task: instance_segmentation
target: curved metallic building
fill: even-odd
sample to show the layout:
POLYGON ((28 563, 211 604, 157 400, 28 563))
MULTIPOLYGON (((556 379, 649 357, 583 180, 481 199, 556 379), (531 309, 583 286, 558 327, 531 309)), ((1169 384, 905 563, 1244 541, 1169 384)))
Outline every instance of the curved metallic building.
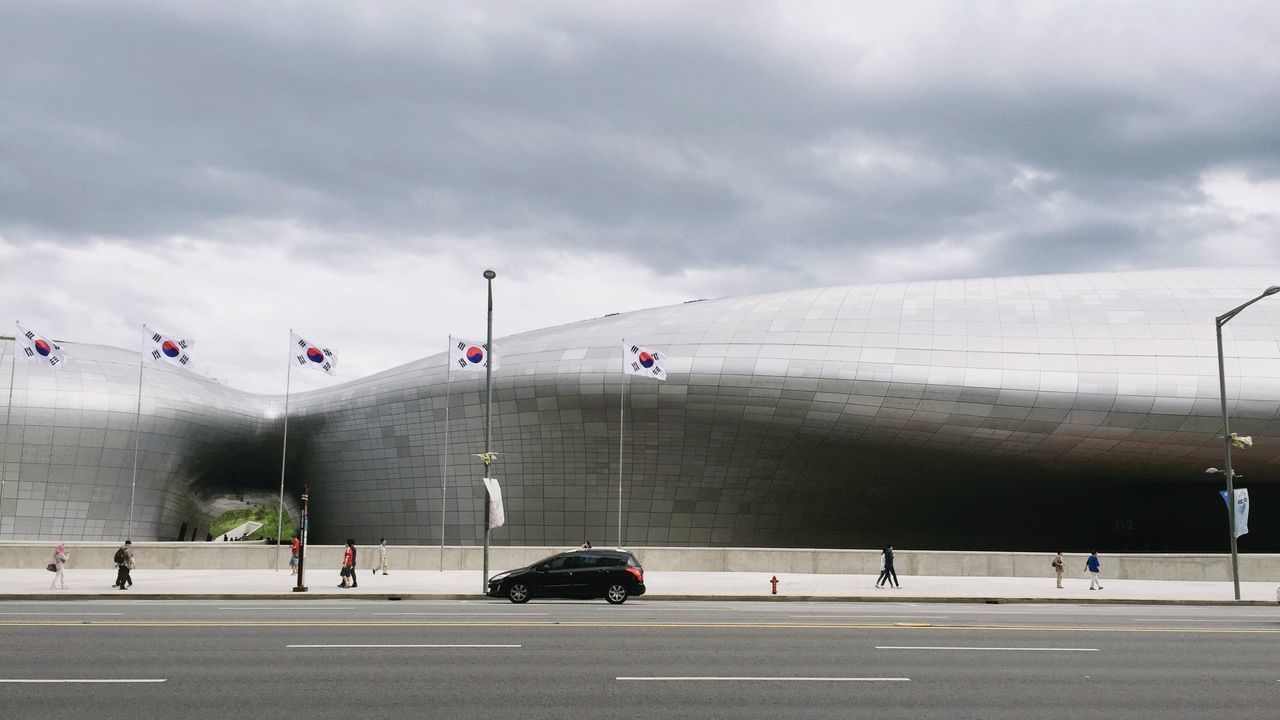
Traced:
MULTIPOLYGON (((1223 463, 1214 318, 1280 281, 1280 267, 1035 276, 836 287, 719 299, 618 315, 497 339, 493 431, 509 524, 493 533, 497 544, 616 543, 621 338, 667 351, 669 381, 626 381, 623 544, 865 548, 887 542, 911 548, 1223 551, 1227 516, 1218 476, 1203 471, 1223 463)), ((310 483, 314 540, 388 537, 401 544, 439 544, 457 545, 481 542, 481 467, 483 375, 448 373, 446 356, 436 355, 373 376, 291 399, 289 494, 310 483)), ((113 348, 69 345, 75 360, 59 373, 19 364, 5 464, 0 538, 118 538, 127 528, 138 355, 113 348)), ((167 539, 236 503, 270 503, 279 484, 280 398, 246 395, 190 374, 147 368, 134 535, 167 539)), ((1231 429, 1255 437, 1255 446, 1234 457, 1255 511, 1241 550, 1280 551, 1280 535, 1271 528, 1280 454, 1280 301, 1261 301, 1231 321, 1225 333, 1231 429)))

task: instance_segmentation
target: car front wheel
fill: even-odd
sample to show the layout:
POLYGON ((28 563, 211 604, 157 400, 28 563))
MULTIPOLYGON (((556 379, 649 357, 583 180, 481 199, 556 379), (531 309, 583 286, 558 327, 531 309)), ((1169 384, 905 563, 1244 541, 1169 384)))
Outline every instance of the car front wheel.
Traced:
POLYGON ((517 582, 510 585, 507 592, 508 599, 513 603, 520 604, 527 602, 530 598, 531 594, 527 584, 521 582, 517 582))
POLYGON ((628 596, 628 591, 625 585, 619 583, 615 583, 608 586, 606 593, 606 600, 611 604, 621 604, 625 602, 628 596))

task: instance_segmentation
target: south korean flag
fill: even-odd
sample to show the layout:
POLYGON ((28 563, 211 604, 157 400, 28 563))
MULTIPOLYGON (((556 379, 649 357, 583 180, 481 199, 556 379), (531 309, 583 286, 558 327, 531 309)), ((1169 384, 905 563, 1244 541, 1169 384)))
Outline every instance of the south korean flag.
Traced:
MULTIPOLYGON (((490 361, 490 354, 487 344, 478 341, 474 341, 457 338, 450 336, 450 357, 451 369, 463 371, 485 371, 490 361)), ((493 355, 493 371, 498 369, 497 356, 493 355)))
POLYGON ((666 381, 667 375, 665 368, 666 355, 658 351, 623 342, 623 367, 624 373, 666 381))
POLYGON ((295 333, 291 332, 291 346, 294 358, 297 364, 331 375, 335 374, 338 358, 335 352, 327 348, 316 345, 309 342, 295 333))
POLYGON ((187 368, 191 368, 193 359, 189 353, 194 341, 169 335, 156 331, 144 325, 144 345, 147 356, 154 362, 187 368))
POLYGON ((21 347, 20 356, 25 357, 28 361, 41 363, 53 368, 61 367, 64 363, 66 358, 65 353, 58 345, 37 333, 23 328, 20 323, 16 323, 17 330, 16 339, 21 347))

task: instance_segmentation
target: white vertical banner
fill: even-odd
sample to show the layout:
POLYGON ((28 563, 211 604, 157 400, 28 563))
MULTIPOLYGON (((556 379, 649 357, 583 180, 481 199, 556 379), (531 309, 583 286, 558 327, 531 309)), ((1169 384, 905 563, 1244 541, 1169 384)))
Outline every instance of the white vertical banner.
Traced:
MULTIPOLYGON (((1248 531, 1249 503, 1248 488, 1237 488, 1234 490, 1236 495, 1235 510, 1236 538, 1247 533, 1248 531)), ((1224 489, 1218 492, 1225 502, 1227 502, 1227 493, 1224 489)))
POLYGON ((499 480, 487 477, 482 479, 486 489, 489 511, 488 529, 494 529, 503 526, 505 522, 505 515, 499 480))

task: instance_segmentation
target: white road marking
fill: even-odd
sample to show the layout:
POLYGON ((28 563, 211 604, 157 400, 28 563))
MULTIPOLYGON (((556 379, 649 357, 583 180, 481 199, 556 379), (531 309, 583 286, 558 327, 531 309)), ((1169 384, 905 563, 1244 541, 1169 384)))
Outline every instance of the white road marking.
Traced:
POLYGON ((1264 621, 1259 620, 1239 619, 1220 619, 1212 617, 1206 617, 1202 618, 1132 618, 1133 621, 1142 622, 1191 622, 1217 624, 1218 623, 1249 623, 1258 624, 1264 621))
POLYGON ((891 618, 907 618, 916 619, 920 618, 941 619, 949 617, 944 615, 908 614, 835 614, 831 615, 817 614, 801 614, 799 615, 790 615, 791 618, 820 618, 824 619, 843 618, 865 618, 863 619, 878 618, 886 619, 891 618))
POLYGON ((523 648, 518 644, 294 644, 285 646, 289 648, 316 649, 339 648, 375 649, 384 648, 408 648, 451 649, 459 648, 482 649, 523 648))
POLYGON ((531 613, 515 611, 516 612, 382 612, 372 613, 373 615, 384 616, 459 616, 463 617, 470 616, 495 616, 518 617, 547 616, 549 613, 531 613))
POLYGON ((1111 611, 1106 611, 1098 612, 1092 609, 1082 609, 1076 612, 1057 610, 1027 611, 1013 610, 948 610, 949 613, 956 614, 987 615, 1052 615, 1056 614, 1061 615, 1086 615, 1109 614, 1124 614, 1111 611))
POLYGON ((72 610, 65 612, 0 612, 0 615, 11 616, 26 616, 37 615, 60 616, 68 615, 75 616, 120 616, 124 613, 112 612, 79 612, 72 610))
POLYGON ((357 607, 370 607, 366 605, 362 606, 354 605, 315 605, 309 602, 303 602, 302 605, 288 605, 237 607, 219 607, 219 610, 274 610, 280 612, 296 612, 299 610, 351 610, 357 607))
POLYGON ((97 679, 0 679, 0 683, 17 684, 46 684, 50 683, 73 684, 135 683, 162 683, 167 681, 167 679, 136 679, 132 678, 120 679, 113 679, 99 678, 97 679))
POLYGON ((911 683, 911 678, 762 678, 762 676, 734 675, 722 676, 621 676, 613 680, 631 680, 635 682, 680 683, 688 682, 755 683, 761 682, 788 683, 911 683))
POLYGON ((874 646, 879 650, 937 650, 944 651, 948 650, 955 651, 1033 651, 1056 652, 1098 652, 1098 648, 1071 648, 1049 647, 989 647, 967 646, 874 646))

